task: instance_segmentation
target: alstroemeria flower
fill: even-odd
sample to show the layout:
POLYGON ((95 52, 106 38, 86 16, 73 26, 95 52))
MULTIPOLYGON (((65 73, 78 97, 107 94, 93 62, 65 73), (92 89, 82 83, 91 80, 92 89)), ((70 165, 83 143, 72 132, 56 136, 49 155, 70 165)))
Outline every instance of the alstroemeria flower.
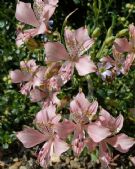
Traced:
POLYGON ((35 65, 37 64, 35 62, 34 60, 30 60, 28 61, 21 61, 20 64, 21 70, 18 69, 10 72, 11 79, 13 83, 20 83, 21 89, 21 93, 29 96, 32 102, 37 102, 42 101, 44 106, 47 105, 48 105, 52 102, 57 105, 61 103, 60 102, 56 95, 60 91, 61 87, 63 84, 60 75, 57 75, 61 64, 55 63, 48 65, 48 67, 35 65))
POLYGON ((21 85, 21 93, 25 95, 28 95, 32 89, 36 87, 36 86, 40 86, 43 82, 44 78, 44 76, 46 69, 45 67, 36 65, 35 60, 30 60, 28 61, 22 61, 20 62, 20 66, 21 70, 18 69, 10 72, 10 76, 13 83, 20 83, 21 85))
POLYGON ((109 130, 110 130, 112 134, 116 134, 117 133, 122 129, 123 125, 124 118, 123 117, 121 114, 116 118, 115 118, 108 113, 105 109, 101 109, 99 116, 99 118, 101 125, 107 127, 105 128, 109 128, 109 130))
POLYGON ((56 109, 54 105, 53 104, 51 105, 45 109, 44 109, 37 113, 35 121, 38 130, 36 130, 32 128, 27 128, 17 133, 17 138, 23 143, 24 147, 29 148, 30 148, 39 144, 45 142, 38 154, 38 160, 40 164, 42 167, 46 167, 53 156, 54 155, 60 156, 61 154, 69 149, 69 147, 66 142, 63 141, 59 136, 57 132, 58 129, 57 129, 60 122, 61 116, 55 114, 56 109))
POLYGON ((15 17, 16 15, 17 20, 20 20, 19 21, 32 26, 35 27, 35 28, 27 30, 23 32, 20 32, 17 37, 16 42, 18 46, 22 45, 25 42, 30 38, 35 36, 39 34, 44 34, 44 33, 49 31, 49 20, 53 14, 57 5, 58 1, 59 0, 34 0, 33 9, 32 8, 30 3, 25 3, 21 1, 18 2, 16 8, 16 12, 15 17))
POLYGON ((105 59, 104 61, 104 56, 101 60, 100 58, 100 62, 96 65, 98 66, 97 74, 100 75, 101 75, 102 79, 102 80, 106 80, 107 77, 112 77, 112 70, 111 72, 112 64, 111 63, 106 61, 105 59))
POLYGON ((124 55, 124 54, 117 50, 116 45, 117 42, 118 44, 118 41, 122 41, 122 39, 120 40, 121 39, 116 39, 114 43, 113 50, 113 56, 114 60, 113 65, 114 65, 114 69, 117 75, 122 74, 120 73, 125 74, 129 71, 129 70, 134 60, 134 54, 132 53, 128 53, 126 57, 126 59, 124 55))
POLYGON ((110 133, 108 129, 104 127, 99 126, 95 123, 91 122, 93 118, 97 111, 98 106, 98 102, 96 101, 91 102, 91 103, 86 99, 84 94, 80 91, 70 104, 70 107, 71 117, 75 123, 74 136, 72 143, 75 154, 79 155, 83 149, 86 144, 87 147, 87 140, 85 132, 87 132, 90 137, 93 141, 94 142, 99 142, 103 139, 107 137, 110 133))
POLYGON ((113 147, 119 151, 123 153, 126 153, 130 148, 131 147, 135 144, 135 140, 133 138, 129 137, 123 133, 121 134, 117 134, 121 129, 123 126, 123 120, 124 120, 122 115, 120 115, 116 118, 115 118, 109 114, 106 110, 102 109, 99 115, 99 121, 97 122, 99 126, 103 126, 109 129, 111 134, 108 136, 109 137, 104 139, 99 143, 100 151, 99 158, 100 158, 103 165, 103 167, 107 167, 109 164, 111 160, 111 154, 110 156, 107 144, 109 144, 113 147), (115 135, 116 134, 118 135, 115 135))
POLYGON ((84 52, 85 52, 91 47, 94 42, 94 41, 89 37, 87 29, 83 27, 80 28, 74 31, 69 30, 71 29, 65 28, 65 40, 67 51, 65 48, 61 43, 57 42, 49 42, 45 43, 45 48, 46 52, 47 62, 52 62, 65 61, 59 73, 60 73, 62 77, 63 70, 64 72, 64 76, 67 76, 69 81, 73 73, 74 70, 74 66, 77 70, 79 75, 82 76, 96 71, 96 67, 94 63, 90 60, 90 56, 86 54, 84 56, 84 52), (65 75, 65 73, 67 70, 67 75, 65 75))
POLYGON ((124 74, 128 72, 135 58, 135 26, 132 24, 130 24, 129 27, 129 41, 125 38, 117 38, 114 42, 114 46, 116 51, 117 49, 117 52, 121 53, 128 52, 128 54, 125 60, 124 61, 123 66, 124 72, 123 72, 124 74))

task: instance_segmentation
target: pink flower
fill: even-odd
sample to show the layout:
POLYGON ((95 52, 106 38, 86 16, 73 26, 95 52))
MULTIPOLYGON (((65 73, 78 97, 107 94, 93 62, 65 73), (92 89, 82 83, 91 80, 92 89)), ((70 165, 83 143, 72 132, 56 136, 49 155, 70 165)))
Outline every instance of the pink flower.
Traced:
POLYGON ((46 32, 49 32, 48 27, 49 29, 49 20, 53 14, 57 5, 58 1, 59 0, 35 0, 33 6, 33 10, 30 3, 25 3, 21 1, 20 0, 17 4, 16 11, 15 17, 16 15, 17 20, 18 20, 24 23, 32 26, 35 27, 35 28, 27 30, 18 34, 16 42, 18 46, 22 45, 25 42, 31 37, 33 37, 39 34, 42 34, 46 32))
POLYGON ((111 71, 112 65, 109 61, 108 63, 106 58, 105 60, 106 57, 102 57, 104 58, 100 59, 100 61, 97 66, 98 66, 98 69, 97 74, 100 75, 101 75, 102 79, 102 80, 106 80, 108 77, 112 77, 112 72, 111 71))
POLYGON ((55 114, 56 109, 54 105, 50 105, 50 106, 45 109, 44 109, 37 113, 35 121, 38 130, 36 130, 32 128, 27 128, 17 133, 17 137, 23 144, 26 148, 30 148, 39 144, 43 142, 45 142, 42 148, 38 154, 38 160, 40 164, 42 167, 46 167, 53 156, 54 155, 60 156, 61 154, 69 149, 69 147, 66 142, 63 141, 59 136, 57 132, 59 123, 60 123, 61 116, 55 114))
POLYGON ((28 95, 31 90, 37 86, 39 86, 43 83, 44 77, 44 75, 46 68, 41 66, 37 66, 35 62, 35 60, 31 60, 27 61, 22 61, 20 62, 20 66, 21 70, 17 69, 18 70, 12 71, 10 72, 10 76, 13 83, 21 83, 21 93, 25 95, 28 95))
POLYGON ((29 96, 32 102, 37 102, 41 101, 44 102, 44 105, 49 105, 51 101, 52 102, 55 104, 60 104, 60 102, 58 98, 56 96, 58 92, 59 91, 60 91, 62 85, 62 81, 61 77, 57 75, 60 67, 61 66, 57 63, 52 64, 47 67, 41 66, 36 65, 35 61, 34 60, 30 60, 28 61, 21 61, 20 64, 21 70, 18 69, 10 72, 10 76, 13 83, 20 83, 21 85, 21 93, 29 96))
POLYGON ((103 126, 109 129, 111 134, 110 133, 109 138, 106 138, 99 143, 100 151, 99 157, 100 157, 101 162, 103 166, 103 167, 107 167, 109 164, 111 160, 111 156, 108 150, 108 148, 107 144, 109 144, 113 147, 119 151, 123 153, 126 153, 130 148, 131 147, 135 144, 135 140, 133 138, 129 137, 123 133, 121 134, 117 134, 121 129, 123 126, 123 120, 124 120, 122 115, 120 115, 116 118, 115 118, 109 114, 106 110, 102 109, 99 115, 99 121, 97 122, 99 126, 103 126), (115 135, 116 134, 118 135, 115 135))
POLYGON ((91 103, 86 99, 84 94, 80 91, 78 95, 75 97, 74 97, 73 101, 71 101, 70 105, 71 117, 75 123, 74 136, 72 143, 73 149, 75 153, 75 154, 79 155, 82 151, 85 145, 90 148, 89 143, 89 142, 86 137, 86 131, 92 141, 90 142, 93 143, 93 147, 97 141, 98 142, 99 142, 108 136, 110 133, 108 129, 104 127, 100 126, 93 122, 91 122, 93 118, 97 111, 98 106, 98 102, 96 101, 94 101, 91 103))
POLYGON ((44 77, 43 82, 38 88, 34 89, 30 92, 30 95, 31 101, 35 102, 42 101, 44 107, 49 105, 52 101, 53 103, 54 104, 58 104, 56 105, 60 104, 60 102, 56 95, 58 95, 56 94, 60 91, 62 84, 62 80, 60 76, 58 74, 57 76, 60 66, 60 64, 58 63, 53 63, 49 65, 48 64, 48 68, 47 66, 45 73, 44 71, 44 77))
POLYGON ((128 72, 135 58, 135 49, 134 51, 135 45, 135 26, 132 24, 130 24, 129 27, 129 41, 125 38, 117 38, 114 42, 114 46, 116 51, 120 53, 128 52, 128 54, 125 60, 124 59, 123 68, 124 69, 123 72, 124 74, 128 72))
POLYGON ((78 29, 74 31, 72 31, 67 28, 65 30, 65 40, 67 51, 63 45, 57 42, 49 42, 45 43, 45 48, 46 52, 47 62, 52 62, 65 61, 59 73, 62 75, 64 71, 64 75, 63 79, 66 81, 64 77, 66 76, 68 81, 70 79, 73 73, 74 69, 75 66, 77 70, 79 75, 82 76, 96 71, 96 67, 95 65, 90 59, 89 55, 85 54, 84 56, 84 52, 86 52, 92 45, 94 43, 92 39, 89 37, 88 32, 86 28, 81 27, 81 28, 78 29))
POLYGON ((99 119, 102 126, 104 126, 110 130, 112 134, 116 134, 117 133, 122 129, 123 125, 124 118, 123 117, 121 114, 116 118, 115 118, 108 113, 105 109, 101 109, 99 116, 99 119))

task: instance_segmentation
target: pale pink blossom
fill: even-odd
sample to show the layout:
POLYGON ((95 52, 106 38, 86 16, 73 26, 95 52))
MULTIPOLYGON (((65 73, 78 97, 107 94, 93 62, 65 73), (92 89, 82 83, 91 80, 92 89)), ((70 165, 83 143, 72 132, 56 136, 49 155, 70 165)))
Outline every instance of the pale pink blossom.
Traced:
POLYGON ((63 80, 66 81, 65 78, 66 76, 68 81, 71 77, 74 71, 74 66, 77 70, 79 75, 82 76, 96 71, 96 67, 94 63, 91 60, 89 55, 85 54, 84 53, 91 47, 94 42, 93 39, 92 39, 89 37, 87 29, 83 27, 80 28, 74 31, 69 30, 71 29, 65 28, 65 40, 67 51, 65 48, 61 43, 57 42, 49 42, 45 43, 45 48, 46 52, 47 62, 52 62, 65 61, 59 73, 62 75, 63 71, 64 73, 64 77, 61 78, 65 79, 63 80))
POLYGON ((17 20, 26 24, 33 26, 34 28, 19 33, 16 40, 17 45, 19 46, 23 44, 25 42, 30 38, 35 36, 39 34, 44 34, 45 32, 49 32, 49 20, 53 14, 57 5, 58 1, 59 0, 49 0, 51 1, 45 0, 34 0, 33 9, 32 8, 30 3, 25 3, 21 1, 18 2, 16 8, 16 12, 15 17, 16 15, 17 20))
POLYGON ((109 144, 117 150, 123 153, 126 153, 135 143, 135 139, 129 137, 123 133, 119 134, 117 134, 121 129, 123 126, 123 121, 124 119, 122 115, 120 115, 116 118, 115 118, 109 114, 106 110, 102 109, 101 110, 99 116, 99 121, 97 121, 97 123, 99 126, 103 126, 109 129, 111 134, 100 142, 99 144, 100 152, 99 157, 103 166, 103 167, 107 167, 109 164, 111 160, 112 156, 109 152, 108 147, 107 145, 109 144), (118 135, 115 135, 116 134, 118 135))
POLYGON ((100 62, 96 65, 98 66, 97 75, 101 75, 102 80, 106 80, 109 76, 111 78, 112 77, 112 73, 111 68, 113 67, 111 63, 106 61, 106 60, 103 59, 106 57, 102 57, 104 58, 100 59, 100 62))
POLYGON ((92 122, 92 120, 95 115, 97 111, 98 106, 98 102, 96 101, 90 102, 86 99, 84 94, 80 91, 75 98, 71 101, 70 106, 71 117, 73 120, 75 124, 74 131, 74 137, 72 142, 73 150, 76 155, 79 155, 83 150, 84 146, 86 146, 90 148, 88 138, 87 139, 86 134, 87 132, 91 140, 91 143, 93 143, 93 146, 91 147, 95 147, 96 143, 99 142, 105 138, 110 135, 109 129, 106 128, 101 126, 98 126, 96 123, 92 122))
POLYGON ((47 167, 48 164, 53 156, 54 155, 60 156, 61 154, 69 149, 69 147, 66 142, 63 141, 59 136, 57 132, 58 130, 58 126, 60 122, 61 116, 55 114, 56 109, 54 105, 53 104, 51 105, 45 109, 44 109, 37 113, 35 121, 38 130, 31 128, 27 128, 17 133, 17 137, 23 144, 26 148, 30 148, 37 145, 38 144, 45 142, 38 154, 38 160, 41 166, 43 167, 47 167))
POLYGON ((123 72, 124 74, 128 72, 135 58, 135 26, 132 24, 130 24, 129 27, 129 41, 125 38, 117 38, 114 42, 114 46, 116 51, 117 49, 117 52, 121 53, 128 52, 128 54, 125 60, 124 59, 123 68, 124 69, 123 72))
POLYGON ((20 83, 21 89, 21 93, 29 96, 32 102, 37 102, 42 101, 44 106, 47 105, 48 105, 52 102, 55 104, 60 104, 60 102, 56 95, 60 91, 61 87, 63 84, 60 75, 57 75, 60 67, 60 65, 56 63, 49 65, 47 66, 49 67, 35 65, 37 64, 35 62, 34 60, 31 60, 27 61, 21 61, 20 64, 21 70, 18 69, 10 72, 10 76, 13 83, 20 83))
POLYGON ((21 93, 25 95, 28 95, 32 89, 36 88, 36 87, 41 85, 43 82, 44 78, 44 74, 46 70, 46 68, 45 67, 36 65, 35 60, 31 59, 33 60, 23 61, 20 62, 20 67, 21 69, 20 70, 18 69, 10 72, 10 76, 13 83, 20 83, 21 85, 21 93))

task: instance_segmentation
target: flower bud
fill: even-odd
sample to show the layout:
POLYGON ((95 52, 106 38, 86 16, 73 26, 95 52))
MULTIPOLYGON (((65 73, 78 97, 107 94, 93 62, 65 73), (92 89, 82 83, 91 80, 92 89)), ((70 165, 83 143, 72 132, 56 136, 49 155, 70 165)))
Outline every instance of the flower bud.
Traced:
POLYGON ((127 3, 125 7, 129 9, 130 9, 131 4, 129 3, 127 3))
POLYGON ((110 46, 113 42, 115 39, 115 37, 113 36, 109 37, 105 40, 105 45, 110 46))
POLYGON ((101 29, 98 27, 96 27, 92 34, 92 38, 95 38, 99 36, 101 32, 101 29))
POLYGON ((124 36, 128 33, 128 29, 124 29, 120 31, 116 34, 116 37, 120 37, 124 36))

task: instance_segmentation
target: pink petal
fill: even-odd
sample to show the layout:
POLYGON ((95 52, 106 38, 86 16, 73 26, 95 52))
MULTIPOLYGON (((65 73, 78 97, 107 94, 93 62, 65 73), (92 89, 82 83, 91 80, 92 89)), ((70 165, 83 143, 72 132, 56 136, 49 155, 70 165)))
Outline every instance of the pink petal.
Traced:
POLYGON ((77 129, 79 130, 76 129, 74 133, 74 138, 72 142, 73 152, 74 150, 75 155, 79 156, 82 151, 83 151, 85 144, 85 132, 83 130, 77 129))
POLYGON ((10 76, 13 83, 20 83, 24 81, 28 81, 30 78, 31 77, 29 73, 25 72, 20 71, 22 70, 16 69, 18 70, 10 71, 10 76))
POLYGON ((34 59, 29 60, 21 61, 20 64, 21 69, 27 69, 25 70, 33 69, 33 67, 35 71, 35 66, 37 69, 36 64, 36 63, 34 59))
POLYGON ((104 126, 108 128, 113 132, 117 133, 122 129, 123 125, 124 118, 123 117, 121 114, 116 118, 115 118, 109 114, 106 110, 102 108, 99 115, 100 115, 99 118, 99 119, 103 126, 104 126))
POLYGON ((65 139, 66 139, 67 136, 71 133, 72 133, 75 128, 75 124, 71 121, 67 120, 62 121, 64 122, 58 123, 56 126, 56 130, 55 128, 56 132, 60 138, 65 139))
POLYGON ((129 71, 132 64, 135 59, 135 55, 133 54, 128 54, 128 56, 126 58, 124 65, 124 73, 127 73, 129 71))
POLYGON ((41 86, 45 80, 44 74, 45 76, 46 67, 42 66, 41 66, 37 68, 36 72, 33 73, 34 77, 33 78, 33 88, 35 88, 37 86, 41 86))
POLYGON ((54 144, 54 153, 59 156, 64 152, 68 150, 69 148, 68 144, 62 140, 57 137, 55 137, 54 144))
POLYGON ((42 100, 46 97, 48 93, 46 93, 38 89, 34 89, 30 91, 30 98, 32 102, 38 102, 42 100))
POLYGON ((128 52, 132 49, 131 48, 127 39, 125 38, 117 38, 114 42, 115 49, 119 52, 122 53, 124 52, 128 52))
POLYGON ((47 60, 47 62, 55 62, 65 60, 69 59, 67 58, 69 57, 67 52, 64 46, 61 44, 57 42, 49 42, 45 43, 45 48, 47 60))
POLYGON ((86 146, 87 144, 88 149, 90 152, 94 151, 96 147, 98 144, 92 141, 92 139, 86 139, 85 142, 86 146))
POLYGON ((71 78, 73 74, 74 70, 74 64, 71 62, 67 61, 64 63, 63 64, 59 71, 59 74, 62 80, 62 85, 63 85, 68 82, 71 78))
POLYGON ((82 76, 83 76, 96 71, 96 67, 94 63, 92 63, 94 62, 89 59, 89 56, 85 55, 87 56, 83 55, 85 56, 79 58, 78 62, 75 62, 75 66, 77 70, 79 75, 82 76))
POLYGON ((49 32, 48 31, 47 27, 44 22, 42 22, 38 28, 37 30, 37 34, 36 35, 40 34, 44 34, 45 32, 49 32))
POLYGON ((90 105, 88 110, 89 114, 89 115, 93 117, 93 114, 94 116, 97 112, 98 106, 98 102, 97 101, 93 101, 90 105))
POLYGON ((29 3, 25 3, 21 1, 20 0, 17 4, 16 10, 16 14, 15 15, 17 19, 18 20, 26 24, 27 24, 31 25, 35 27, 39 26, 39 23, 35 16, 35 15, 31 7, 31 4, 29 3))
MULTIPOLYGON (((59 1, 57 0, 49 0, 49 4, 53 6, 56 6, 59 1)), ((47 0, 43 0, 45 1, 47 0)))
POLYGON ((118 134, 120 135, 117 135, 111 138, 108 138, 106 141, 119 151, 123 153, 129 152, 128 151, 135 143, 135 139, 127 136, 128 135, 122 134, 118 134))
POLYGON ((103 143, 100 143, 99 148, 99 157, 101 164, 102 167, 107 168, 110 163, 110 162, 112 158, 110 152, 108 151, 107 144, 105 142, 101 142, 103 143))
POLYGON ((30 80, 29 82, 28 82, 22 86, 20 91, 22 94, 27 96, 28 94, 29 96, 32 86, 32 84, 30 80))
POLYGON ((53 153, 52 149, 53 147, 52 140, 50 140, 46 142, 43 146, 38 155, 38 162, 40 163, 41 167, 47 168, 48 165, 51 159, 51 157, 53 153))
POLYGON ((77 43, 75 37, 75 31, 73 31, 67 27, 66 27, 64 31, 64 35, 65 39, 66 47, 69 53, 72 53, 72 49, 76 48, 77 43))
POLYGON ((43 15, 46 20, 49 20, 53 14, 55 10, 56 6, 57 3, 52 3, 55 4, 55 5, 50 4, 50 0, 48 5, 47 3, 44 7, 43 15))
POLYGON ((89 36, 87 28, 83 27, 80 28, 75 31, 75 39, 77 40, 78 46, 80 46, 79 50, 79 54, 80 56, 92 46, 94 42, 95 41, 91 38, 89 36))
POLYGON ((22 32, 20 32, 17 36, 16 41, 16 45, 19 47, 25 43, 31 38, 37 35, 38 33, 38 29, 36 28, 32 29, 26 30, 22 32))
MULTIPOLYGON (((85 112, 88 111, 88 109, 90 105, 90 102, 86 98, 83 92, 79 92, 75 98, 74 98, 74 101, 75 101, 78 107, 81 109, 82 112, 85 112)), ((71 106, 71 109, 72 109, 72 106, 71 106)), ((74 110, 74 112, 76 111, 74 110)), ((73 105, 71 104, 71 105, 73 105)))
POLYGON ((45 108, 38 112, 36 116, 36 122, 39 123, 47 123, 47 122, 52 120, 56 115, 55 113, 56 109, 55 106, 51 106, 50 104, 50 106, 45 109, 45 108))
POLYGON ((115 128, 117 132, 117 133, 122 129, 123 125, 123 123, 124 119, 122 115, 120 114, 115 120, 115 128))
POLYGON ((99 119, 101 122, 103 126, 109 127, 108 124, 109 122, 113 123, 112 122, 114 123, 115 119, 108 113, 110 112, 108 112, 104 109, 102 108, 99 114, 99 119))
POLYGON ((98 124, 90 123, 92 124, 88 125, 87 131, 91 139, 95 142, 96 142, 96 143, 101 141, 107 137, 111 134, 108 128, 106 128, 102 126, 96 125, 98 124))
POLYGON ((24 130, 17 133, 16 135, 19 140, 23 143, 24 147, 29 148, 30 148, 37 145, 38 144, 42 143, 43 142, 48 138, 44 137, 46 136, 44 135, 38 131, 31 128, 28 128, 24 129, 24 130))
POLYGON ((80 116, 82 113, 82 112, 81 108, 76 101, 77 100, 72 100, 74 101, 71 101, 70 105, 70 109, 71 113, 78 113, 80 116))

